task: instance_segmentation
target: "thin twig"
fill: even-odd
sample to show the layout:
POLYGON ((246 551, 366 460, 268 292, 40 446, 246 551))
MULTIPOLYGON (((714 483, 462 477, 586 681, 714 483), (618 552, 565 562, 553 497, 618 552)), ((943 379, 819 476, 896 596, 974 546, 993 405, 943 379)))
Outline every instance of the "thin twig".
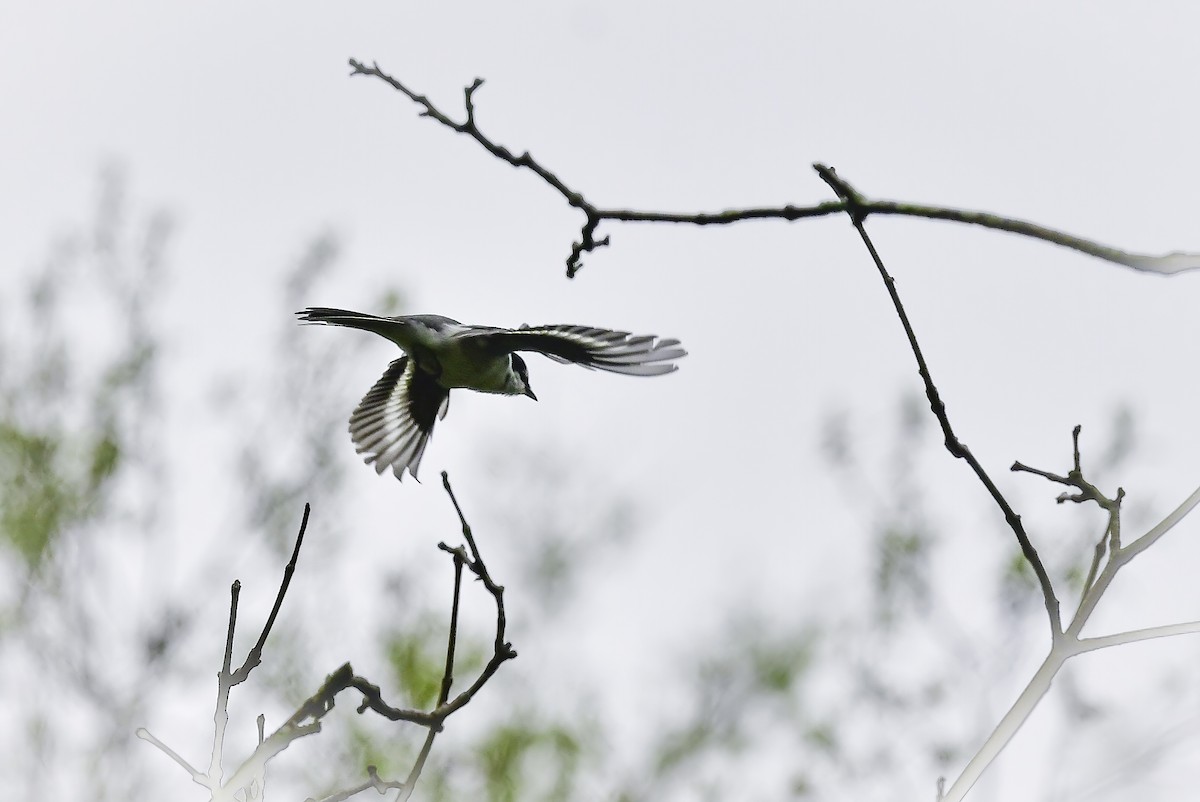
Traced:
MULTIPOLYGON (((462 580, 462 574, 465 557, 459 552, 454 554, 453 564, 455 573, 451 615, 444 671, 437 703, 439 709, 446 703, 452 686, 462 580)), ((424 742, 416 760, 398 795, 399 802, 407 802, 414 790, 416 783, 422 772, 440 728, 440 722, 438 726, 430 726, 424 742)), ((447 475, 443 472, 443 481, 448 489, 447 475)), ((470 97, 468 93, 468 107, 470 110, 470 97)), ((458 508, 457 500, 454 507, 458 508)))
POLYGON ((218 673, 218 691, 214 714, 214 736, 208 772, 201 772, 143 728, 138 730, 138 736, 155 745, 185 769, 196 783, 210 789, 214 799, 234 798, 229 794, 242 788, 256 777, 261 779, 267 760, 287 746, 290 741, 314 730, 288 722, 286 733, 283 727, 264 741, 262 716, 258 721, 259 744, 252 756, 240 766, 226 784, 223 774, 223 749, 228 720, 228 701, 232 687, 244 681, 255 667, 260 664, 263 647, 276 619, 295 570, 310 514, 310 506, 306 503, 295 545, 272 610, 258 640, 241 667, 234 672, 231 667, 241 585, 237 579, 231 585, 230 610, 221 669, 218 673))
POLYGON ((356 711, 361 714, 369 709, 386 718, 393 721, 402 721, 417 724, 423 726, 432 726, 438 721, 433 714, 428 712, 393 707, 383 700, 380 688, 362 677, 352 676, 349 682, 349 687, 354 687, 362 696, 362 700, 356 711))
POLYGON ((1120 514, 1125 492, 1123 488, 1118 487, 1115 498, 1109 499, 1093 484, 1083 477, 1079 444, 1081 425, 1075 425, 1072 434, 1073 467, 1065 477, 1049 471, 1028 466, 1018 461, 1011 466, 1010 471, 1029 473, 1055 483, 1076 488, 1081 492, 1074 494, 1061 493, 1055 500, 1059 505, 1068 501, 1076 503, 1094 502, 1107 513, 1108 518, 1104 532, 1094 547, 1092 560, 1082 588, 1080 605, 1086 599, 1096 579, 1101 564, 1106 553, 1116 554, 1121 548, 1120 535, 1121 531, 1120 514))
POLYGON ((1052 482, 1080 489, 1080 494, 1062 494, 1055 500, 1060 504, 1069 501, 1076 503, 1095 502, 1112 516, 1119 517, 1120 506, 1124 496, 1124 489, 1118 488, 1116 497, 1111 499, 1106 496, 1094 485, 1085 479, 1082 472, 1079 445, 1081 426, 1077 424, 1073 430, 1073 467, 1065 477, 1052 472, 1027 466, 1017 460, 1009 469, 1014 472, 1024 472, 1039 476, 1052 482))
POLYGON ((890 276, 864 226, 866 214, 861 208, 859 194, 832 169, 823 165, 816 165, 817 172, 846 204, 848 213, 881 276, 904 329, 919 370, 930 406, 942 429, 945 446, 952 456, 966 461, 1003 513, 1006 521, 1014 533, 1026 558, 1032 567, 1040 584, 1050 624, 1052 640, 1057 641, 1062 635, 1060 606, 1048 574, 1037 552, 1024 529, 1020 516, 1013 509, 981 464, 966 445, 959 440, 952 428, 945 405, 941 399, 914 331, 897 291, 894 279, 890 276))
POLYGON ((1127 561, 1131 560, 1136 556, 1151 546, 1191 512, 1200 502, 1200 487, 1197 487, 1182 503, 1157 525, 1120 551, 1127 561))
MULTIPOLYGON (((487 570, 476 544, 471 528, 466 519, 449 482, 447 471, 442 471, 443 486, 452 502, 460 521, 463 535, 471 551, 471 559, 465 559, 466 565, 481 581, 494 599, 497 613, 497 619, 494 643, 494 651, 496 655, 512 653, 506 659, 517 657, 511 646, 504 641, 506 629, 506 616, 503 598, 504 588, 494 582, 487 570)), ((441 543, 439 547, 453 554, 453 551, 441 543)))
POLYGON ((404 782, 400 787, 400 791, 397 797, 398 802, 407 802, 415 789, 416 783, 422 773, 438 731, 437 729, 431 727, 428 730, 421 749, 415 762, 404 782))
POLYGON ((1073 638, 1077 638, 1109 586, 1115 579, 1120 569, 1153 544, 1171 529, 1200 503, 1200 486, 1190 496, 1157 525, 1127 546, 1111 551, 1110 558, 1083 600, 1066 632, 1073 638))
MULTIPOLYGON (((420 116, 432 118, 447 128, 470 137, 495 157, 515 167, 530 170, 561 195, 571 207, 579 209, 585 216, 579 241, 573 242, 566 263, 568 277, 573 277, 582 266, 582 255, 609 244, 609 237, 596 238, 596 231, 601 221, 669 223, 697 225, 726 225, 751 220, 772 219, 794 221, 850 211, 847 203, 829 201, 809 206, 755 207, 712 212, 686 213, 646 211, 598 207, 531 156, 528 151, 516 155, 484 134, 476 123, 474 93, 485 83, 479 78, 464 89, 465 121, 457 122, 441 111, 424 95, 418 94, 384 71, 374 61, 369 67, 353 58, 349 60, 353 75, 373 76, 385 82, 422 108, 420 116)), ((982 212, 891 201, 869 200, 859 196, 855 205, 858 214, 900 215, 975 225, 1038 239, 1141 271, 1167 275, 1200 268, 1200 254, 1177 252, 1161 255, 1131 253, 1026 221, 982 212)))
POLYGON ((220 788, 223 778, 223 770, 222 766, 224 737, 228 722, 228 700, 232 684, 230 671, 233 641, 236 628, 237 614, 241 585, 240 580, 234 580, 231 586, 230 612, 222 667, 218 675, 218 693, 214 715, 214 737, 207 777, 213 788, 220 788))
POLYGON ((276 619, 296 568, 298 558, 308 524, 311 507, 306 502, 303 515, 290 560, 285 567, 284 575, 272 609, 256 643, 248 654, 244 663, 232 676, 232 684, 236 685, 246 679, 251 671, 261 663, 261 657, 264 646, 276 619))
POLYGON ((143 727, 134 731, 137 737, 154 745, 191 775, 194 782, 203 786, 211 788, 206 774, 191 766, 189 762, 143 727))
POLYGON ((1105 648, 1148 640, 1179 635, 1200 633, 1200 621, 1191 621, 1146 628, 1103 636, 1079 639, 1076 644, 1075 649, 1076 654, 1105 648))
MULTIPOLYGON (((318 802, 342 802, 368 789, 374 789, 381 795, 387 791, 401 787, 400 783, 383 780, 377 773, 377 767, 373 765, 367 765, 368 779, 355 786, 348 787, 321 798, 318 802)), ((311 797, 305 802, 315 802, 311 797)))

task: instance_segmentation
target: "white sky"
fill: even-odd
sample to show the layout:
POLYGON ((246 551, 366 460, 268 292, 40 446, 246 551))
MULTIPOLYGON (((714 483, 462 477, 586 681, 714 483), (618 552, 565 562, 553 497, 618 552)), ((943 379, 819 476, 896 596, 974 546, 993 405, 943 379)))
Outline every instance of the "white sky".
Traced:
MULTIPOLYGON (((272 344, 279 277, 320 229, 337 231, 348 250, 315 304, 363 308, 383 286, 401 285, 421 310, 490 325, 572 321, 681 338, 690 352, 678 375, 645 383, 530 361, 540 403, 460 396, 427 452, 422 474, 463 473, 485 438, 553 444, 622 489, 650 494, 654 535, 621 569, 621 599, 595 615, 594 632, 666 635, 700 609, 747 596, 780 609, 842 589, 862 552, 844 546, 858 519, 817 469, 821 416, 845 405, 865 437, 886 437, 899 393, 919 391, 915 367, 879 280, 846 220, 750 223, 722 229, 605 225, 613 247, 588 255, 583 273, 567 282, 562 263, 582 221, 549 188, 430 121, 377 79, 348 77, 347 57, 373 61, 458 118, 463 86, 479 75, 488 81, 476 96, 478 122, 494 140, 535 157, 598 205, 685 211, 821 201, 830 195, 808 165, 825 161, 867 195, 1007 213, 1138 252, 1200 251, 1197 32, 1200 10, 1195 4, 1039 3, 618 3, 7 3, 0 7, 0 270, 6 275, 38 264, 53 233, 90 212, 98 166, 111 157, 126 164, 137 203, 169 207, 181 224, 172 249, 171 366, 179 382, 220 365, 250 365, 272 344), (663 590, 662 571, 686 558, 692 579, 663 590), (797 562, 817 569, 798 580, 797 562)), ((1200 275, 1156 279, 1015 236, 909 219, 871 220, 869 227, 901 291, 958 431, 1048 539, 1066 514, 1049 502, 1058 491, 1006 473, 1012 460, 1065 471, 1073 424, 1100 434, 1121 402, 1135 409, 1144 455, 1120 482, 1133 497, 1164 513, 1200 482, 1196 368, 1200 275)), ((1106 614, 1142 626, 1200 617, 1194 577, 1196 524, 1131 569, 1138 577, 1106 614)), ((412 509, 415 520, 448 521, 437 481, 400 487, 361 468, 351 475, 372 510, 412 509)), ((928 481, 941 512, 979 522, 983 493, 948 456, 928 481)), ((384 342, 365 349, 344 399, 348 413, 394 355, 384 342)), ((202 436, 180 430, 176 446, 204 463, 202 436)), ((296 337, 354 337, 352 333, 297 329, 296 337)), ((202 404, 182 389, 175 415, 202 404)), ((1156 659, 1195 660, 1194 645, 1156 659)), ((954 536, 994 537, 993 527, 954 536)))

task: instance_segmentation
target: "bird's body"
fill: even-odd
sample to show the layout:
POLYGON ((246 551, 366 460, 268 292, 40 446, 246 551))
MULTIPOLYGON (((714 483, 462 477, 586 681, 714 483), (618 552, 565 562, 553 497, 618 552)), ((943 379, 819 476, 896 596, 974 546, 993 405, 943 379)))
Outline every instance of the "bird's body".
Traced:
POLYGON ((555 360, 628 375, 661 375, 678 369, 671 361, 686 355, 678 341, 582 326, 554 325, 509 329, 465 325, 446 317, 435 315, 384 317, 331 308, 310 308, 298 313, 302 322, 344 326, 373 332, 397 344, 406 354, 393 362, 350 417, 350 432, 358 451, 381 473, 389 466, 400 480, 405 469, 415 477, 435 421, 446 415, 450 390, 459 388, 494 394, 535 396, 530 387, 527 366, 517 351, 537 351, 555 360))
POLYGON ((520 394, 524 391, 511 383, 511 361, 508 354, 488 346, 488 340, 483 335, 504 330, 466 326, 452 319, 436 315, 416 315, 392 318, 382 318, 337 310, 307 310, 307 320, 368 330, 383 336, 396 344, 444 389, 465 388, 487 393, 520 394), (327 313, 322 318, 314 317, 318 313, 327 313))

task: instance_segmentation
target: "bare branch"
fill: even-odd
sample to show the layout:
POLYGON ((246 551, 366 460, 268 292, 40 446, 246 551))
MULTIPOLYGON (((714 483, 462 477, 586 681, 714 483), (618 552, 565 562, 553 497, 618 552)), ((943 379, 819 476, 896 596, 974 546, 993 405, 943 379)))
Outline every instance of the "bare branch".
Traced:
POLYGON ((310 505, 306 503, 291 559, 285 568, 284 575, 275 602, 258 640, 239 669, 231 672, 231 655, 236 621, 238 596, 240 592, 240 581, 233 582, 230 617, 222 669, 218 677, 218 701, 214 718, 216 728, 208 778, 215 788, 221 787, 223 782, 221 765, 225 731, 228 721, 227 705, 231 688, 246 680, 252 670, 260 664, 263 647, 279 611, 293 575, 311 511, 310 505))
POLYGON ((1157 525, 1123 549, 1122 554, 1127 555, 1126 562, 1152 545, 1192 511, 1200 502, 1200 486, 1173 511, 1157 525))
POLYGON ((1148 640, 1179 635, 1200 633, 1200 621, 1190 621, 1176 624, 1139 629, 1105 636, 1079 639, 1074 649, 1077 654, 1109 647, 1148 640))
POLYGON ((398 708, 393 707, 383 700, 380 688, 364 678, 354 675, 350 679, 347 687, 352 687, 359 691, 363 698, 357 709, 360 714, 369 709, 392 721, 403 721, 425 726, 432 726, 437 723, 436 718, 430 713, 415 710, 398 708))
MULTIPOLYGON (((218 674, 218 692, 214 715, 214 737, 208 772, 201 772, 143 728, 137 731, 137 736, 155 745, 187 771, 195 782, 209 789, 214 800, 233 799, 242 788, 253 788, 256 782, 261 789, 267 761, 297 738, 320 730, 319 722, 305 726, 300 724, 301 719, 291 720, 269 737, 264 739, 264 720, 261 715, 258 720, 259 745, 250 758, 242 763, 227 783, 224 779, 222 766, 225 733, 228 723, 228 702, 231 689, 244 680, 261 661, 262 649, 280 609, 295 569, 311 509, 306 503, 291 559, 285 569, 284 576, 272 610, 258 640, 242 666, 236 671, 231 671, 233 646, 236 629, 241 583, 235 579, 231 586, 230 610, 221 670, 218 674)), ((332 708, 332 691, 327 701, 315 702, 311 699, 300 709, 306 718, 310 714, 309 707, 320 711, 315 720, 332 708)))
POLYGON ((158 748, 190 774, 194 782, 207 788, 211 788, 206 774, 191 766, 189 762, 143 727, 134 731, 137 737, 150 743, 158 748))
MULTIPOLYGON (((461 556, 464 563, 482 582, 494 599, 497 613, 497 619, 494 643, 494 651, 496 655, 511 653, 506 659, 517 657, 510 644, 504 642, 506 626, 506 615, 503 600, 504 587, 496 584, 488 572, 475 542, 471 528, 467 521, 450 485, 447 472, 442 472, 443 485, 453 504, 460 521, 463 535, 471 551, 471 557, 467 558, 465 554, 461 556)), ((457 551, 443 544, 439 544, 439 548, 453 554, 457 551)))
POLYGON ((1200 621, 1155 627, 1082 640, 1079 635, 1095 608, 1122 567, 1169 530, 1200 503, 1200 488, 1155 527, 1127 547, 1120 547, 1120 504, 1125 493, 1119 489, 1116 499, 1109 500, 1083 479, 1078 444, 1080 429, 1077 425, 1074 430, 1074 467, 1066 477, 1016 464, 1013 469, 1033 473, 1059 483, 1079 487, 1083 492, 1079 495, 1093 498, 1069 500, 1092 500, 1107 508, 1110 517, 1106 534, 1110 548, 1108 561, 1097 576, 1096 569, 1103 555, 1103 538, 1098 546, 1080 604, 1070 624, 1060 637, 1056 637, 1043 664, 1009 711, 965 767, 944 798, 948 802, 961 800, 1013 736, 1049 689, 1053 679, 1066 660, 1085 652, 1138 641, 1200 632, 1200 621))
POLYGON ((1094 547, 1092 561, 1083 584, 1080 605, 1082 609, 1094 584, 1106 553, 1117 554, 1121 548, 1121 505, 1125 495, 1124 489, 1119 487, 1115 498, 1109 499, 1098 488, 1083 477, 1079 444, 1081 425, 1076 425, 1073 430, 1073 467, 1065 477, 1052 472, 1030 467, 1015 461, 1009 470, 1016 472, 1024 472, 1039 476, 1055 483, 1077 488, 1081 492, 1074 494, 1061 493, 1055 500, 1060 504, 1069 501, 1076 503, 1094 502, 1108 513, 1108 520, 1104 532, 1094 547))
MULTIPOLYGON (((245 680, 251 671, 261 663, 261 657, 265 642, 276 619, 296 568, 297 563, 310 515, 310 505, 306 502, 304 511, 291 558, 285 568, 284 575, 272 609, 257 641, 241 667, 231 675, 231 684, 235 685, 245 680)), ((227 662, 224 668, 227 672, 229 667, 227 662)))
POLYGON ((233 642, 236 628, 237 614, 241 585, 240 580, 234 580, 231 586, 230 612, 222 667, 218 675, 218 694, 214 714, 214 734, 209 767, 206 777, 212 788, 219 788, 222 783, 223 768, 222 763, 224 736, 228 721, 228 714, 227 710, 229 694, 233 683, 229 682, 233 642))
MULTIPOLYGON (((453 669, 457 638, 459 608, 464 560, 464 556, 460 550, 454 553, 454 568, 455 574, 450 627, 449 627, 447 651, 443 676, 439 692, 437 706, 439 710, 447 701, 453 681, 453 669)), ((440 727, 440 720, 439 725, 429 727, 425 740, 414 764, 401 789, 398 800, 405 802, 410 798, 427 760, 440 727)), ((448 475, 443 471, 443 484, 449 489, 448 475)), ((468 109, 471 110, 469 91, 467 97, 468 109)))
MULTIPOLYGON (((239 789, 259 787, 264 783, 267 763, 297 739, 320 732, 322 718, 333 709, 337 694, 352 687, 362 694, 363 700, 358 709, 360 713, 369 708, 391 720, 406 721, 428 727, 431 733, 438 731, 446 717, 465 704, 444 704, 449 693, 451 668, 447 669, 438 706, 432 713, 394 708, 383 701, 378 687, 355 675, 348 662, 326 678, 321 688, 308 699, 274 732, 264 738, 264 721, 261 715, 258 720, 259 745, 225 782, 222 777, 221 762, 225 728, 228 721, 227 706, 230 689, 245 679, 261 661, 262 649, 280 609, 296 567, 310 513, 307 503, 296 543, 273 608, 258 640, 242 667, 235 671, 231 670, 232 643, 236 625, 240 582, 235 582, 231 590, 231 609, 222 669, 218 676, 219 684, 212 765, 207 773, 201 772, 143 728, 138 731, 138 736, 157 746, 186 770, 196 782, 210 789, 214 799, 232 799, 239 789)), ((329 799, 344 799, 371 786, 379 790, 405 787, 403 783, 383 781, 370 766, 369 780, 360 787, 337 793, 329 799)), ((456 634, 459 596, 461 586, 461 566, 456 565, 456 585, 452 629, 456 634)), ((452 666, 453 646, 448 651, 448 666, 452 666)), ((478 681, 472 688, 472 695, 483 683, 478 681)))
MULTIPOLYGON (((343 687, 354 687, 364 696, 357 712, 371 709, 389 719, 407 721, 425 726, 428 731, 417 758, 404 781, 386 780, 378 776, 375 767, 367 766, 368 779, 353 787, 340 790, 323 798, 320 802, 341 802, 370 787, 382 792, 391 789, 399 789, 398 799, 402 802, 410 798, 422 773, 435 740, 449 716, 466 706, 491 678, 503 663, 518 656, 511 644, 505 641, 506 618, 503 599, 503 588, 492 579, 481 556, 471 528, 451 487, 447 472, 442 472, 443 485, 458 515, 467 546, 451 547, 441 542, 438 547, 453 557, 455 571, 454 588, 444 670, 436 707, 428 713, 394 708, 383 701, 379 688, 362 678, 353 675, 348 664, 338 671, 344 679, 343 687), (480 674, 467 689, 451 700, 463 571, 464 566, 475 575, 493 597, 496 608, 494 653, 480 674)), ((478 86, 468 89, 467 100, 470 109, 470 93, 478 86)))
MULTIPOLYGON (((384 780, 378 776, 376 765, 367 765, 368 779, 356 786, 346 788, 321 798, 320 802, 342 802, 368 789, 373 789, 382 795, 387 791, 400 787, 400 784, 384 780)), ((306 802, 313 802, 311 796, 306 802)))
POLYGON ((1093 585, 1085 595, 1067 631, 1072 637, 1077 638, 1109 586, 1115 579, 1121 568, 1154 543, 1171 529, 1200 503, 1200 486, 1162 521, 1126 547, 1112 549, 1110 558, 1093 585))
MULTIPOLYGON (((1055 499, 1059 504, 1069 501, 1076 503, 1094 502, 1110 514, 1115 520, 1119 521, 1120 506, 1125 494, 1123 488, 1118 488, 1116 497, 1111 499, 1106 496, 1094 485, 1084 479, 1081 464, 1079 441, 1082 426, 1076 425, 1073 430, 1073 456, 1074 466, 1065 477, 1051 472, 1027 466, 1019 462, 1014 462, 1010 469, 1014 472, 1023 472, 1033 474, 1059 484, 1077 488, 1082 492, 1075 494, 1062 494, 1055 499)), ((1119 523, 1115 530, 1119 532, 1119 523)))
POLYGON ((1119 487, 1115 498, 1109 499, 1082 476, 1079 447, 1080 426, 1073 429, 1073 448, 1074 468, 1065 476, 1030 467, 1016 461, 1010 470, 1031 473, 1057 483, 1080 489, 1078 494, 1063 494, 1058 497, 1058 502, 1071 501, 1078 503, 1094 501, 1108 513, 1109 519, 1104 538, 1097 544, 1080 603, 1067 632, 1076 639, 1107 588, 1122 567, 1155 542, 1200 503, 1200 488, 1194 491, 1182 504, 1155 527, 1126 547, 1121 546, 1120 510, 1126 492, 1119 487), (1097 570, 1104 555, 1104 546, 1107 541, 1109 560, 1102 571, 1097 570))
POLYGON ((967 446, 958 439, 951 426, 946 408, 936 387, 914 331, 896 289, 894 279, 890 276, 864 226, 866 215, 862 208, 859 194, 830 167, 817 165, 817 173, 846 204, 848 213, 882 278, 904 329, 924 384, 927 398, 943 432, 945 446, 952 456, 966 461, 1003 513, 1006 521, 1014 533, 1026 558, 1034 570, 1042 590, 1054 643, 1062 636, 1060 605, 1045 567, 1025 531, 1021 520, 988 474, 967 446))
MULTIPOLYGON (((447 128, 472 138, 491 154, 514 167, 531 170, 563 197, 571 207, 579 209, 585 216, 578 241, 573 242, 566 263, 568 277, 573 277, 582 266, 582 255, 609 244, 609 237, 596 238, 596 231, 601 221, 671 223, 697 225, 726 225, 749 220, 770 219, 793 221, 849 211, 849 201, 825 202, 814 205, 731 209, 718 212, 676 213, 597 207, 525 151, 519 156, 488 137, 476 126, 474 94, 485 83, 479 78, 464 89, 465 121, 457 122, 437 108, 426 96, 416 93, 373 63, 369 67, 353 58, 349 60, 353 75, 373 76, 385 82, 422 108, 420 116, 432 118, 447 128)), ((893 201, 874 201, 855 195, 854 211, 864 219, 871 214, 909 216, 974 225, 1038 239, 1144 272, 1168 275, 1200 268, 1200 253, 1173 252, 1165 255, 1149 255, 1128 252, 1026 221, 982 212, 893 201)), ((815 163, 814 168, 820 172, 824 166, 815 163)))

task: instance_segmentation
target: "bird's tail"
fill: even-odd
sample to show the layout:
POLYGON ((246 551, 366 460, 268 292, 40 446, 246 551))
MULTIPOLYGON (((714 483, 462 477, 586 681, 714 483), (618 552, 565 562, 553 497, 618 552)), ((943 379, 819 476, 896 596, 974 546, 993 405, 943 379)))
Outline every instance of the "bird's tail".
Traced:
POLYGON ((398 323, 396 319, 335 308, 319 307, 310 307, 296 313, 300 323, 343 326, 372 332, 390 339, 390 334, 396 330, 398 323))

